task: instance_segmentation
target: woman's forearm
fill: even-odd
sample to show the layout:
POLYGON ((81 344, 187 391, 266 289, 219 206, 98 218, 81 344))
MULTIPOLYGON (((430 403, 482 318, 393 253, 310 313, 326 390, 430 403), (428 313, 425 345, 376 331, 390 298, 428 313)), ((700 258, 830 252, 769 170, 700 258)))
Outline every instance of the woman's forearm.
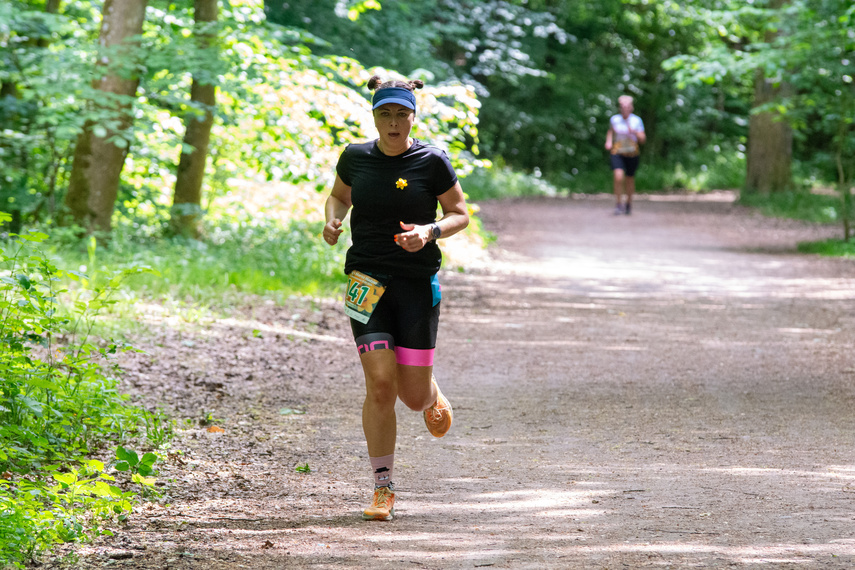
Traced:
POLYGON ((328 223, 333 220, 343 221, 346 216, 350 206, 331 194, 325 204, 325 222, 328 223))
POLYGON ((469 223, 469 217, 467 213, 453 212, 447 212, 441 219, 436 222, 440 228, 441 232, 441 236, 439 237, 445 238, 455 234, 465 229, 469 223))

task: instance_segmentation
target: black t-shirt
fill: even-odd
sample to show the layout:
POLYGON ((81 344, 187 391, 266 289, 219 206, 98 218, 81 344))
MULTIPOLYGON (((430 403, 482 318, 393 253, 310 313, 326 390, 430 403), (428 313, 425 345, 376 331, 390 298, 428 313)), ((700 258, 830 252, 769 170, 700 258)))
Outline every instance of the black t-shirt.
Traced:
POLYGON ((381 275, 408 277, 431 276, 439 270, 443 258, 435 241, 430 242, 419 252, 407 252, 395 243, 394 235, 402 232, 399 222, 423 225, 436 221, 438 201, 437 197, 452 188, 458 179, 445 152, 415 139, 408 150, 397 156, 384 156, 374 141, 348 145, 340 156, 336 170, 341 180, 351 188, 352 209, 351 218, 352 245, 347 252, 345 274, 355 270, 381 275))

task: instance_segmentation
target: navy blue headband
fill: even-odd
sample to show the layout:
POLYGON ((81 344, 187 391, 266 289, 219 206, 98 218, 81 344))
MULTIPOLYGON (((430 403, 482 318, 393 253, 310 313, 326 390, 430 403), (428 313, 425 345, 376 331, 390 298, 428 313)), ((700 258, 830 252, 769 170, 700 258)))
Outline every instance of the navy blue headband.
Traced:
POLYGON ((414 93, 405 88, 399 87, 387 87, 375 91, 372 101, 372 109, 375 109, 382 105, 390 103, 396 103, 411 109, 415 111, 416 107, 416 101, 414 93))

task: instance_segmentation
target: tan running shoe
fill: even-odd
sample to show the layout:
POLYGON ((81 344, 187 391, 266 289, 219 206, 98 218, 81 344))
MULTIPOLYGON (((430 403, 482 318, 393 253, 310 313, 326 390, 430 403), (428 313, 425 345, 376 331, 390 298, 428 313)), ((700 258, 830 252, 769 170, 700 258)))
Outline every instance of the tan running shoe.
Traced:
POLYGON ((437 399, 433 406, 424 411, 424 420, 429 432, 435 437, 439 438, 442 437, 449 431, 452 424, 453 415, 452 406, 443 395, 438 386, 434 377, 432 376, 431 381, 436 386, 437 392, 437 399))
POLYGON ((363 520, 379 520, 388 521, 393 519, 394 513, 394 508, 395 496, 392 486, 376 487, 374 493, 371 506, 364 510, 363 515, 363 520))

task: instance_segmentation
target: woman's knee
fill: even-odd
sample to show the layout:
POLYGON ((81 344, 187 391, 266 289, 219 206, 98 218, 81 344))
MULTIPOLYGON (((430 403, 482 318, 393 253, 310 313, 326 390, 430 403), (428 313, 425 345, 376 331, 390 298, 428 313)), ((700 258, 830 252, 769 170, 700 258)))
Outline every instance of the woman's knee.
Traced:
POLYGON ((402 402, 410 409, 416 411, 422 411, 430 407, 435 402, 431 395, 432 391, 431 374, 429 370, 427 372, 413 377, 402 380, 398 392, 398 396, 402 402))
POLYGON ((366 374, 366 399, 379 406, 384 407, 394 406, 398 396, 397 391, 397 383, 394 375, 373 375, 369 377, 366 374))
POLYGON ((414 411, 420 412, 430 407, 433 403, 430 397, 430 390, 429 389, 419 394, 414 394, 410 393, 406 394, 400 394, 399 396, 402 402, 410 409, 414 411))

